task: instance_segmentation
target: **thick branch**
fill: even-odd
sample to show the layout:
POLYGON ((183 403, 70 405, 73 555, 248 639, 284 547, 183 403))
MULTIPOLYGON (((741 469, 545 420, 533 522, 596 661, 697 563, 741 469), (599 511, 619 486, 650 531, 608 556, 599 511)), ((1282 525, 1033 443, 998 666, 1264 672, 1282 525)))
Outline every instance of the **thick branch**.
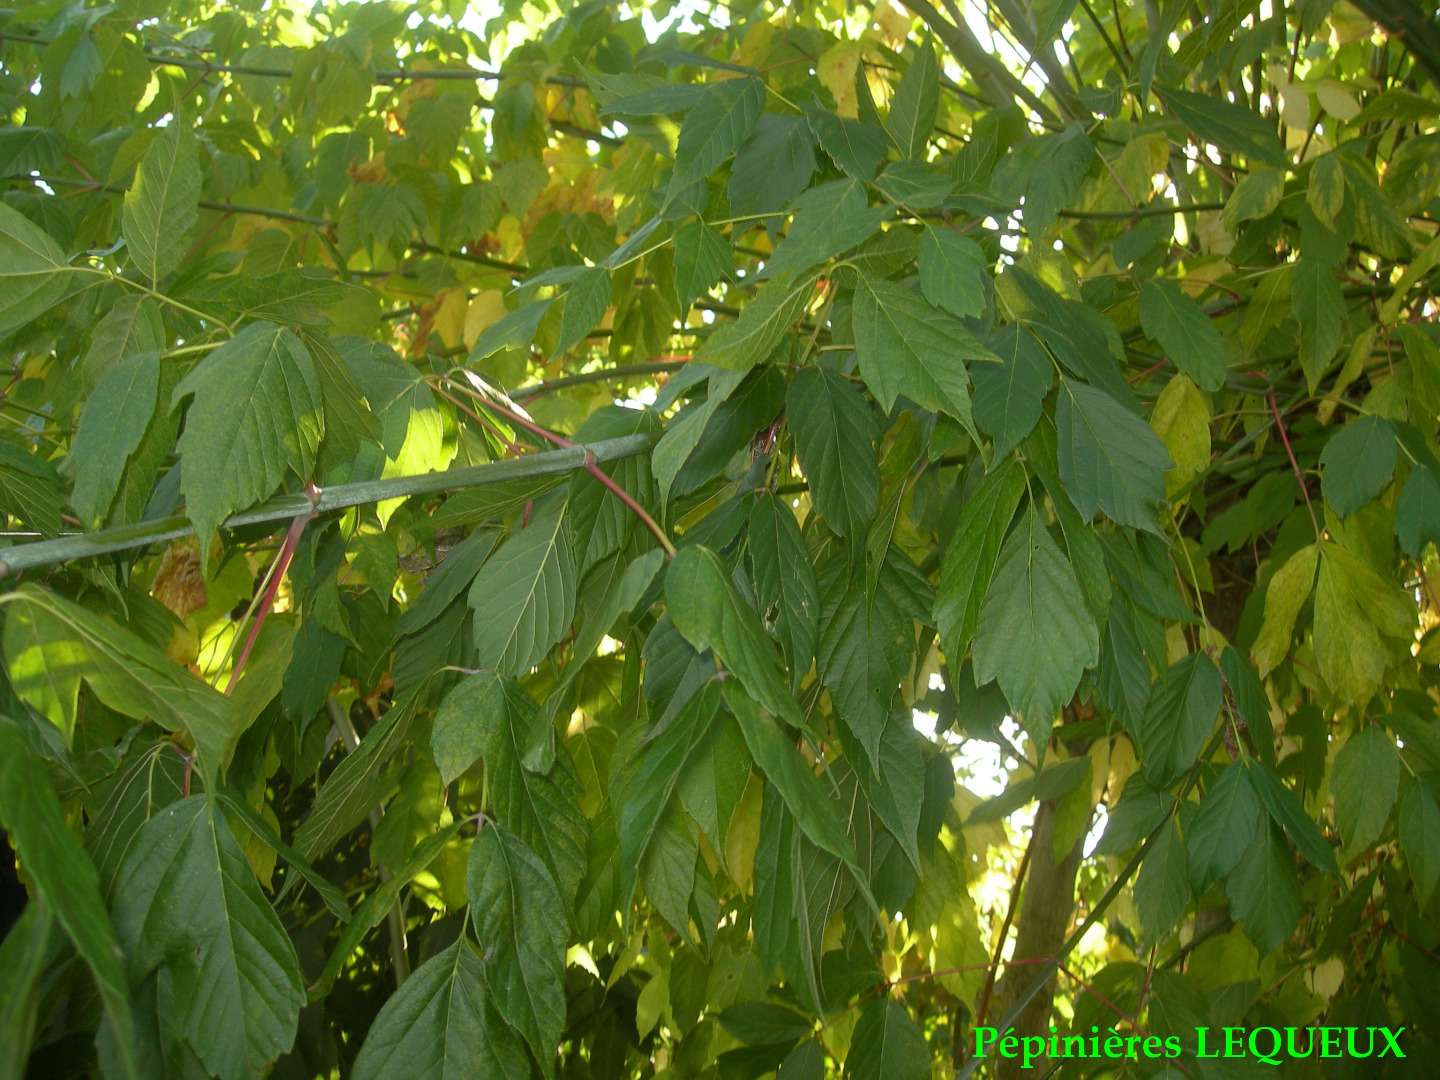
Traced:
MULTIPOLYGON (((305 494, 282 496, 227 519, 222 526, 231 529, 373 503, 392 498, 438 493, 587 469, 587 452, 595 462, 613 461, 647 452, 653 443, 650 435, 636 434, 583 446, 539 452, 516 459, 413 476, 396 477, 338 485, 323 489, 314 503, 305 494)), ((184 517, 171 517, 0 549, 0 577, 42 566, 142 547, 190 535, 195 530, 184 517)))

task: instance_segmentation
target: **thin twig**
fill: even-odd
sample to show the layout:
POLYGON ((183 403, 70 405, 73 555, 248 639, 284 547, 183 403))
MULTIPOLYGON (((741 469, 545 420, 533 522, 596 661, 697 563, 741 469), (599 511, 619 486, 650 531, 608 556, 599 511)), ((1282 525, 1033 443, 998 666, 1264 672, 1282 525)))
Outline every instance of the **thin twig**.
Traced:
POLYGON ((991 999, 1006 940, 1019 904, 1019 900, 1038 833, 1032 832, 1022 857, 1009 898, 1006 913, 999 932, 992 960, 976 1011, 976 1027, 984 1024, 991 999))
POLYGON ((1304 499, 1317 540, 1323 535, 1301 470, 1292 448, 1290 440, 1276 401, 1273 385, 1266 392, 1266 399, 1300 491, 1304 499))

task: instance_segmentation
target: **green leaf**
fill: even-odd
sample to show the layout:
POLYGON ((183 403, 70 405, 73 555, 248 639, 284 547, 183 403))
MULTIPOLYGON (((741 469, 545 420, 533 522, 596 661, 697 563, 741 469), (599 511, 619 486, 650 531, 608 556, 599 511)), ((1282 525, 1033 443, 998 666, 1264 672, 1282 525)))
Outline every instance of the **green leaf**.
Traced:
POLYGON ((1261 820, 1261 806, 1243 766, 1232 764, 1225 767, 1206 792, 1187 834, 1190 872, 1197 889, 1202 890, 1231 872, 1241 857, 1250 838, 1254 837, 1261 820))
POLYGON ((126 628, 30 583, 3 597, 10 606, 5 611, 5 654, 15 692, 43 711, 57 707, 56 701, 66 701, 72 676, 49 669, 60 662, 79 674, 103 704, 139 722, 154 721, 169 730, 187 732, 199 753, 199 768, 208 785, 213 787, 226 766, 241 732, 230 701, 186 670, 175 665, 168 656, 126 628), (29 674, 17 679, 17 672, 29 674))
POLYGON ((1413 467, 1403 487, 1396 508, 1395 531, 1402 549, 1413 557, 1418 558, 1429 541, 1440 541, 1440 478, 1434 470, 1422 465, 1413 467))
POLYGON ((1348 860, 1368 848, 1379 838, 1395 804, 1400 780, 1400 760, 1393 744, 1378 724, 1368 724, 1352 735, 1336 757, 1331 783, 1336 824, 1342 840, 1342 858, 1348 860))
POLYGON ((1227 879, 1226 892, 1233 915, 1263 955, 1282 946, 1293 932, 1301 915, 1301 903, 1293 860, 1277 829, 1266 821, 1262 823, 1227 879))
POLYGON ((947 414, 962 424, 979 442, 972 420, 966 360, 995 361, 995 355, 972 336, 960 321, 930 306, 916 290, 862 273, 856 287, 854 313, 857 355, 862 376, 886 413, 894 409, 895 399, 902 394, 926 408, 947 414))
POLYGON ((1288 657, 1296 619, 1314 587, 1319 560, 1320 549, 1318 544, 1311 544, 1294 553, 1271 577, 1265 591, 1264 612, 1260 631, 1251 651, 1261 678, 1266 677, 1288 657))
POLYGON ((1199 304, 1189 297, 1176 282, 1164 279, 1150 279, 1140 288, 1139 313, 1142 326, 1147 336, 1160 344, 1179 368, 1205 390, 1216 391, 1223 385, 1226 373, 1224 343, 1219 332, 1199 304))
POLYGON ((942 561, 934 613, 945 654, 954 669, 958 669, 979 625, 982 605, 989 591, 1003 540, 1025 489, 1025 472, 1012 458, 983 479, 963 506, 942 561))
POLYGON ((544 862, 512 834, 499 825, 483 826, 471 849, 467 875, 467 895, 482 959, 482 972, 497 1011, 526 1040, 546 1076, 554 1074, 554 1057, 566 1023, 565 954, 568 932, 566 907, 544 862))
POLYGON ((1002 360, 999 364, 974 364, 971 371, 974 386, 973 409, 975 421, 981 430, 993 437, 992 455, 995 460, 1009 454, 1034 428, 1041 414, 1044 400, 1054 382, 1054 366, 1048 355, 1030 332, 1019 324, 1008 324, 988 342, 1002 360))
POLYGON ((0 512, 9 513, 46 536, 53 536, 60 531, 63 500, 59 476, 54 465, 45 458, 7 442, 0 442, 0 512))
POLYGON ((649 903, 678 934, 688 937, 691 904, 696 888, 699 847, 694 825, 681 808, 673 804, 667 807, 652 835, 645 854, 639 866, 639 874, 649 903))
POLYGON ((720 407, 745 380, 746 370, 731 371, 708 368, 697 361, 692 361, 685 372, 704 379, 708 370, 708 392, 704 400, 689 407, 667 425, 652 454, 652 468, 658 485, 662 503, 667 501, 675 480, 686 462, 699 445, 709 422, 720 407))
POLYGON ((811 487, 811 497, 816 508, 838 535, 859 537, 876 513, 879 493, 879 469, 873 446, 880 430, 868 400, 853 383, 827 368, 811 366, 802 369, 791 382, 787 395, 787 418, 795 439, 796 452, 811 487))
POLYGON ((667 569, 665 585, 666 606, 677 630, 697 651, 712 650, 761 707, 793 728, 801 728, 805 725, 800 710, 788 689, 773 642, 765 634, 753 609, 740 597, 731 584, 727 570, 719 557, 704 547, 693 545, 682 548, 667 569))
POLYGON ((311 886, 340 923, 347 923, 351 917, 351 912, 343 893, 333 885, 294 849, 283 841, 269 823, 248 805, 231 795, 221 793, 217 797, 231 819, 237 819, 260 843, 285 860, 293 877, 287 877, 286 888, 282 889, 282 896, 294 882, 302 880, 311 886))
POLYGON ((809 561, 806 547, 794 514, 773 495, 766 494, 757 497, 751 509, 746 535, 753 583, 757 604, 779 639, 792 677, 792 686, 797 687, 815 654, 821 605, 815 573, 809 561))
POLYGON ((0 335, 7 334, 44 314, 63 298, 69 287, 68 276, 71 270, 61 249, 49 235, 7 204, 0 203, 0 335))
POLYGON ((1256 162, 1283 168, 1286 164, 1286 158, 1272 124, 1247 107, 1235 104, 1213 95, 1166 88, 1156 86, 1156 93, 1175 117, 1202 141, 1212 143, 1226 151, 1242 154, 1256 162))
POLYGON ((724 701, 737 720, 753 760, 781 797, 803 832, 818 847, 840 860, 855 874, 857 886, 863 888, 864 877, 857 863, 853 845, 846 831, 837 805, 805 760, 772 718, 762 713, 753 699, 739 683, 728 679, 723 686, 724 701))
POLYGON ((1322 676, 1341 701, 1360 705, 1384 685, 1386 670, 1397 656, 1409 656, 1418 614, 1414 603, 1394 581, 1381 576, 1366 561, 1340 545, 1327 542, 1321 545, 1320 571, 1315 593, 1314 616, 1314 648, 1322 676))
POLYGON ((921 746, 922 741, 909 719, 898 714, 892 714, 883 731, 877 756, 878 764, 872 765, 868 756, 855 753, 848 747, 846 755, 862 791, 872 810, 899 846, 917 873, 924 873, 920 852, 918 832, 926 798, 926 761, 921 746))
POLYGON ((886 155, 888 146, 887 133, 875 124, 849 118, 843 118, 823 109, 807 107, 805 111, 808 122, 818 144, 843 172, 858 180, 869 181, 886 155))
POLYGON ((168 740, 159 740, 131 753, 101 793, 89 817, 85 842, 98 871, 104 896, 109 899, 120 866, 144 823, 165 806, 183 797, 187 762, 171 748, 168 740))
POLYGON ((575 781, 562 754, 541 771, 529 767, 528 754, 553 731, 531 698, 515 681, 490 674, 467 675, 443 698, 435 719, 435 751, 444 774, 452 776, 461 761, 484 759, 490 815, 546 861, 568 906, 572 901, 586 865, 587 822, 574 798, 575 781))
POLYGON ((1284 169, 1256 168, 1242 178, 1231 194, 1222 212, 1223 223, 1230 232, 1235 233, 1242 222, 1268 217, 1279 205, 1284 187, 1284 169))
MULTIPOLYGON (((23 910, 0 941, 0 969, 5 972, 5 995, 0 1000, 0 1076, 23 1077, 32 1052, 35 1035, 41 1016, 43 987, 42 978, 51 949, 55 919, 42 898, 28 899, 23 910)), ((137 1075, 132 1069, 127 1075, 137 1075)))
POLYGON ((584 618, 575 637, 571 658, 562 676, 545 701, 544 711, 546 716, 552 718, 565 701, 567 693, 581 673, 587 660, 592 656, 616 621, 633 610, 647 593, 663 562, 663 553, 658 547, 631 561, 618 576, 618 581, 606 589, 599 605, 584 618))
POLYGON ((1034 738, 1048 731, 1058 709, 1072 698, 1085 668, 1093 667, 1099 660, 1099 636, 1095 622, 1087 609, 1070 562, 1054 542, 1033 507, 1003 547, 981 610, 974 644, 973 661, 976 683, 982 685, 995 678, 1009 703, 1034 738))
POLYGON ((825 999, 820 984, 825 925, 850 898, 853 886, 840 862, 796 830, 796 820, 773 784, 764 787, 753 873, 755 888, 750 917, 755 949, 764 965, 781 968, 803 1007, 813 1012, 822 1011, 825 999))
POLYGON ((887 200, 904 210, 917 213, 939 209, 954 189, 956 181, 949 172, 910 161, 889 163, 873 183, 887 200))
POLYGON ((422 1080, 454 1080, 466 1076, 526 1076, 531 1068, 523 1041, 500 1017, 485 977, 482 960, 463 933, 457 941, 422 964, 385 1002, 370 1027, 354 1064, 354 1080, 385 1080, 398 1074, 422 1080))
POLYGON ((289 469, 302 480, 310 479, 324 424, 320 384, 308 351, 293 332, 271 323, 258 322, 247 325, 229 342, 207 355, 176 388, 173 403, 194 395, 178 446, 182 466, 181 487, 189 516, 200 539, 202 563, 206 562, 216 529, 230 513, 247 508, 273 494, 289 469))
POLYGON ((813 1025, 809 1017, 793 1008, 765 1001, 748 1001, 731 1005, 718 1015, 717 1020, 727 1033, 747 1045, 791 1044, 811 1033, 813 1025))
POLYGON ((720 701, 719 687, 713 682, 707 682, 698 689, 670 720, 648 735, 629 783, 618 821, 621 890, 619 899, 622 907, 629 902, 635 881, 635 873, 642 863, 673 795, 684 776, 693 770, 717 718, 720 701))
POLYGON ((456 837, 462 825, 466 823, 463 819, 423 838, 394 872, 382 879, 355 909, 349 922, 343 927, 339 940, 330 953, 320 976, 310 988, 311 1001, 328 993, 350 959, 367 935, 386 918, 403 891, 416 876, 426 870, 456 837))
POLYGON ((675 156, 675 164, 666 201, 670 201, 692 184, 713 174, 751 135, 766 100, 764 84, 754 77, 723 80, 706 86, 704 95, 688 112, 681 128, 675 156))
POLYGON ((390 769, 400 748, 405 745, 417 711, 424 683, 397 699, 381 719, 364 736, 357 747, 345 757, 320 787, 307 817, 295 834, 294 843, 305 859, 314 860, 324 853, 341 837, 357 826, 393 789, 394 777, 390 769))
MULTIPOLYGON (((45 773, 45 764, 32 753, 20 728, 7 718, 0 718, 0 822, 17 851, 27 879, 39 897, 34 903, 60 923, 94 977, 110 1030, 120 1054, 120 1069, 127 1077, 138 1077, 136 1050, 123 958, 106 910, 96 869, 75 833, 66 824, 64 812, 45 773)), ((7 969, 7 1001, 16 973, 7 969)), ((1 1019, 9 1008, 0 1010, 1 1019)))
POLYGON ((862 1009, 850 1041, 850 1047, 845 1060, 845 1076, 857 1080, 927 1080, 932 1075, 930 1050, 924 1036, 901 1004, 885 993, 871 999, 862 1009))
POLYGON ((263 1072, 293 1045, 305 996, 296 950, 256 880, 243 851, 210 796, 191 796, 165 808, 145 825, 121 868, 115 889, 114 919, 137 979, 163 966, 175 990, 174 1011, 165 1024, 218 1078, 239 1080, 263 1072))
POLYGON ((1157 512, 1164 493, 1164 474, 1174 464, 1162 443, 1149 426, 1103 391, 1062 377, 1057 409, 1058 461, 1062 481, 1076 508, 1088 522, 1099 508, 1115 522, 1159 534, 1157 512))
POLYGON ((816 666, 841 720, 863 747, 872 769, 879 769, 880 745, 899 683, 910 667, 914 649, 912 620, 892 595, 889 580, 883 569, 877 586, 872 589, 863 574, 851 573, 846 560, 836 559, 828 563, 821 578, 821 593, 824 597, 816 666))
POLYGON ((473 367, 501 350, 529 346, 534 340, 541 321, 554 302, 553 297, 530 302, 513 311, 508 312, 498 321, 484 330, 476 341, 469 355, 467 363, 473 367))
POLYGON ((43 447, 37 446, 34 453, 10 441, 0 441, 0 520, 7 513, 23 527, 34 530, 48 538, 57 536, 62 525, 62 512, 65 502, 60 475, 56 465, 43 455, 43 447))
POLYGON ((1398 824, 1399 839, 1415 889, 1417 901, 1422 909, 1428 905, 1440 880, 1440 806, 1420 780, 1412 779, 1407 782, 1400 804, 1398 824))
POLYGON ((1328 440, 1320 456, 1322 472, 1322 492, 1331 509, 1343 517, 1349 515, 1378 496, 1391 479, 1398 454, 1395 428, 1388 420, 1375 416, 1360 416, 1341 426, 1328 440))
POLYGON ((1139 752, 1147 778, 1158 787, 1168 785, 1190 768, 1213 730, 1223 697, 1219 670, 1205 653, 1193 653, 1171 666, 1154 688, 1138 731, 1139 752))
POLYGON ((1248 773, 1257 795, 1274 823, 1284 829, 1290 840, 1311 865, 1322 871, 1338 875, 1339 871, 1334 851, 1315 823, 1305 812, 1299 800, 1283 784, 1273 770, 1262 762, 1252 761, 1248 773))
POLYGON ((704 295, 716 284, 733 276, 733 256, 723 237, 714 229, 697 219, 686 222, 676 231, 673 242, 675 270, 674 275, 674 288, 677 305, 682 315, 689 310, 694 301, 704 295))
POLYGON ((796 278, 774 278, 764 283, 735 320, 720 324, 695 354, 695 361, 731 371, 744 372, 767 359, 790 327, 801 315, 811 297, 816 279, 813 274, 803 274, 796 278))
POLYGON ((313 361, 320 386, 323 404, 325 435, 321 469, 331 460, 344 460, 359 454, 363 443, 381 443, 380 425, 346 366, 342 357, 327 338, 307 333, 303 339, 313 361))
POLYGON ((1342 210, 1345 194, 1345 174, 1338 155, 1332 152, 1321 156, 1312 163, 1307 182, 1306 196, 1308 205, 1322 225, 1334 231, 1335 222, 1342 210))
POLYGON ((75 465, 75 484, 71 503, 87 526, 94 529, 104 524, 121 481, 126 463, 143 438, 156 409, 160 376, 160 358, 153 352, 133 356, 120 361, 105 372, 86 401, 71 452, 75 465))
POLYGON ((1191 896, 1186 848, 1176 821, 1172 818, 1161 827, 1161 831, 1146 854, 1134 887, 1135 900, 1145 940, 1156 943, 1175 930, 1182 920, 1191 896))
POLYGON ((612 302, 613 293, 610 273, 602 267, 589 267, 582 272, 566 291, 559 338, 552 353, 557 356, 564 354, 581 341, 597 325, 612 302))
POLYGON ((171 123, 156 134, 142 159, 135 179, 123 202, 122 231, 133 262, 155 285, 178 266, 187 249, 190 235, 198 222, 199 202, 202 185, 197 143, 192 126, 184 116, 174 116, 171 123))
POLYGON ((1346 310, 1343 296, 1332 265, 1319 259, 1302 257, 1294 265, 1291 275, 1291 296, 1292 310, 1300 329, 1299 357, 1311 394, 1315 391, 1340 346, 1346 310))
POLYGON ((842 179, 823 184, 803 192, 792 204, 794 218, 788 233, 764 266, 763 276, 785 278, 808 271, 819 264, 856 246, 874 234, 893 212, 889 207, 869 207, 864 185, 853 179, 842 179))
POLYGON ((989 184, 990 193, 1001 205, 1016 206, 1023 200, 1022 216, 1029 232, 1036 237, 1048 232, 1055 223, 1060 211, 1074 202, 1098 153, 1081 124, 1071 124, 1062 132, 1034 137, 1022 141, 997 164, 989 184))
MULTIPOLYGON (((977 317, 982 314, 986 302, 985 282, 987 275, 987 263, 983 250, 972 240, 949 228, 926 227, 921 237, 918 267, 921 291, 928 302, 960 318, 977 317)), ((979 381, 977 377, 977 398, 979 393, 979 381)))
POLYGON ((87 386, 95 386, 111 366, 128 357, 163 350, 166 343, 166 335, 159 304, 146 295, 128 292, 119 298, 105 313, 92 331, 90 343, 81 366, 87 386))
MULTIPOLYGON (((732 216, 772 214, 781 210, 808 186, 817 166, 813 139, 807 121, 799 116, 762 113, 752 136, 738 152, 732 167, 727 189, 732 216)), ((682 251, 678 233, 676 243, 677 274, 682 251)), ((723 245, 725 254, 725 268, 730 269, 729 247, 723 245)))
POLYGON ((1345 172, 1347 193, 1354 204, 1355 222, 1357 239, 1367 247, 1384 257, 1392 259, 1404 259, 1410 254, 1413 246, 1411 232, 1404 219, 1376 184, 1374 166, 1368 161, 1360 160, 1348 153, 1340 153, 1340 162, 1345 172))
POLYGON ((913 55, 894 93, 886 119, 886 128, 904 158, 924 161, 929 137, 934 127, 939 98, 939 68, 933 48, 927 41, 913 49, 913 55))
POLYGON ((568 503, 553 499, 524 526, 517 529, 484 564, 470 585, 469 604, 475 610, 474 637, 478 665, 506 675, 521 675, 533 668, 563 635, 574 617, 578 573, 567 525, 568 503))

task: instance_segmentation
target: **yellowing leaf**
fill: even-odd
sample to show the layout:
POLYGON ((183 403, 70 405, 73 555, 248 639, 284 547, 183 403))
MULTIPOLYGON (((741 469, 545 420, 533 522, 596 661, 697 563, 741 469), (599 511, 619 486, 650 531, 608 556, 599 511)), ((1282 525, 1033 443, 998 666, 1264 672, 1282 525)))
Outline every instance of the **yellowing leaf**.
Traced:
POLYGON ((1324 680, 1344 703, 1361 705, 1381 687, 1387 666, 1413 634, 1416 624, 1416 607, 1394 583, 1386 580, 1360 557, 1336 543, 1323 543, 1319 577, 1315 595, 1315 651, 1324 680))
POLYGON ((1347 122, 1359 115, 1360 108, 1350 91, 1341 83, 1328 79, 1324 79, 1315 85, 1316 98, 1323 109, 1340 121, 1347 122))
POLYGON ((1206 398, 1190 379, 1183 374, 1177 374, 1167 385, 1156 401, 1151 418, 1151 425, 1169 452, 1175 464, 1165 475, 1166 497, 1172 498, 1183 489, 1208 466, 1211 454, 1210 411, 1206 398))
POLYGON ((1319 555, 1318 546, 1312 544, 1295 553, 1271 578, 1266 590, 1262 626, 1251 652, 1262 679, 1288 657, 1295 621, 1314 584, 1319 555))
POLYGON ((817 77, 835 99, 837 115, 848 118, 856 118, 858 114, 858 104, 855 87, 855 71, 860 62, 862 47, 861 43, 841 41, 822 53, 816 64, 817 77))

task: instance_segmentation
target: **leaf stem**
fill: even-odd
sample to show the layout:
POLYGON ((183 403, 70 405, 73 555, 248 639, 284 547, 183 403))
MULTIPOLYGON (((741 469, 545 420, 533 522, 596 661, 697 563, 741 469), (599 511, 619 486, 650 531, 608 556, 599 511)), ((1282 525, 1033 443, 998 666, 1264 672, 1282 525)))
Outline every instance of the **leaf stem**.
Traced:
MULTIPOLYGON (((589 448, 584 448, 583 467, 633 513, 655 537, 669 559, 675 557, 676 549, 664 530, 636 500, 599 467, 597 458, 589 448)), ((561 448, 574 449, 578 445, 567 438, 540 426, 519 411, 518 405, 513 409, 497 401, 494 394, 484 394, 446 376, 446 381, 471 397, 485 407, 497 412, 516 425, 561 448)))
MULTIPOLYGON (((262 600, 241 652, 232 668, 225 692, 227 696, 232 694, 247 663, 265 621, 273 607, 282 580, 294 555, 304 529, 316 512, 312 509, 309 513, 293 518, 284 541, 274 560, 262 600)), ((319 489, 312 483, 307 487, 313 507, 318 500, 319 489)))

